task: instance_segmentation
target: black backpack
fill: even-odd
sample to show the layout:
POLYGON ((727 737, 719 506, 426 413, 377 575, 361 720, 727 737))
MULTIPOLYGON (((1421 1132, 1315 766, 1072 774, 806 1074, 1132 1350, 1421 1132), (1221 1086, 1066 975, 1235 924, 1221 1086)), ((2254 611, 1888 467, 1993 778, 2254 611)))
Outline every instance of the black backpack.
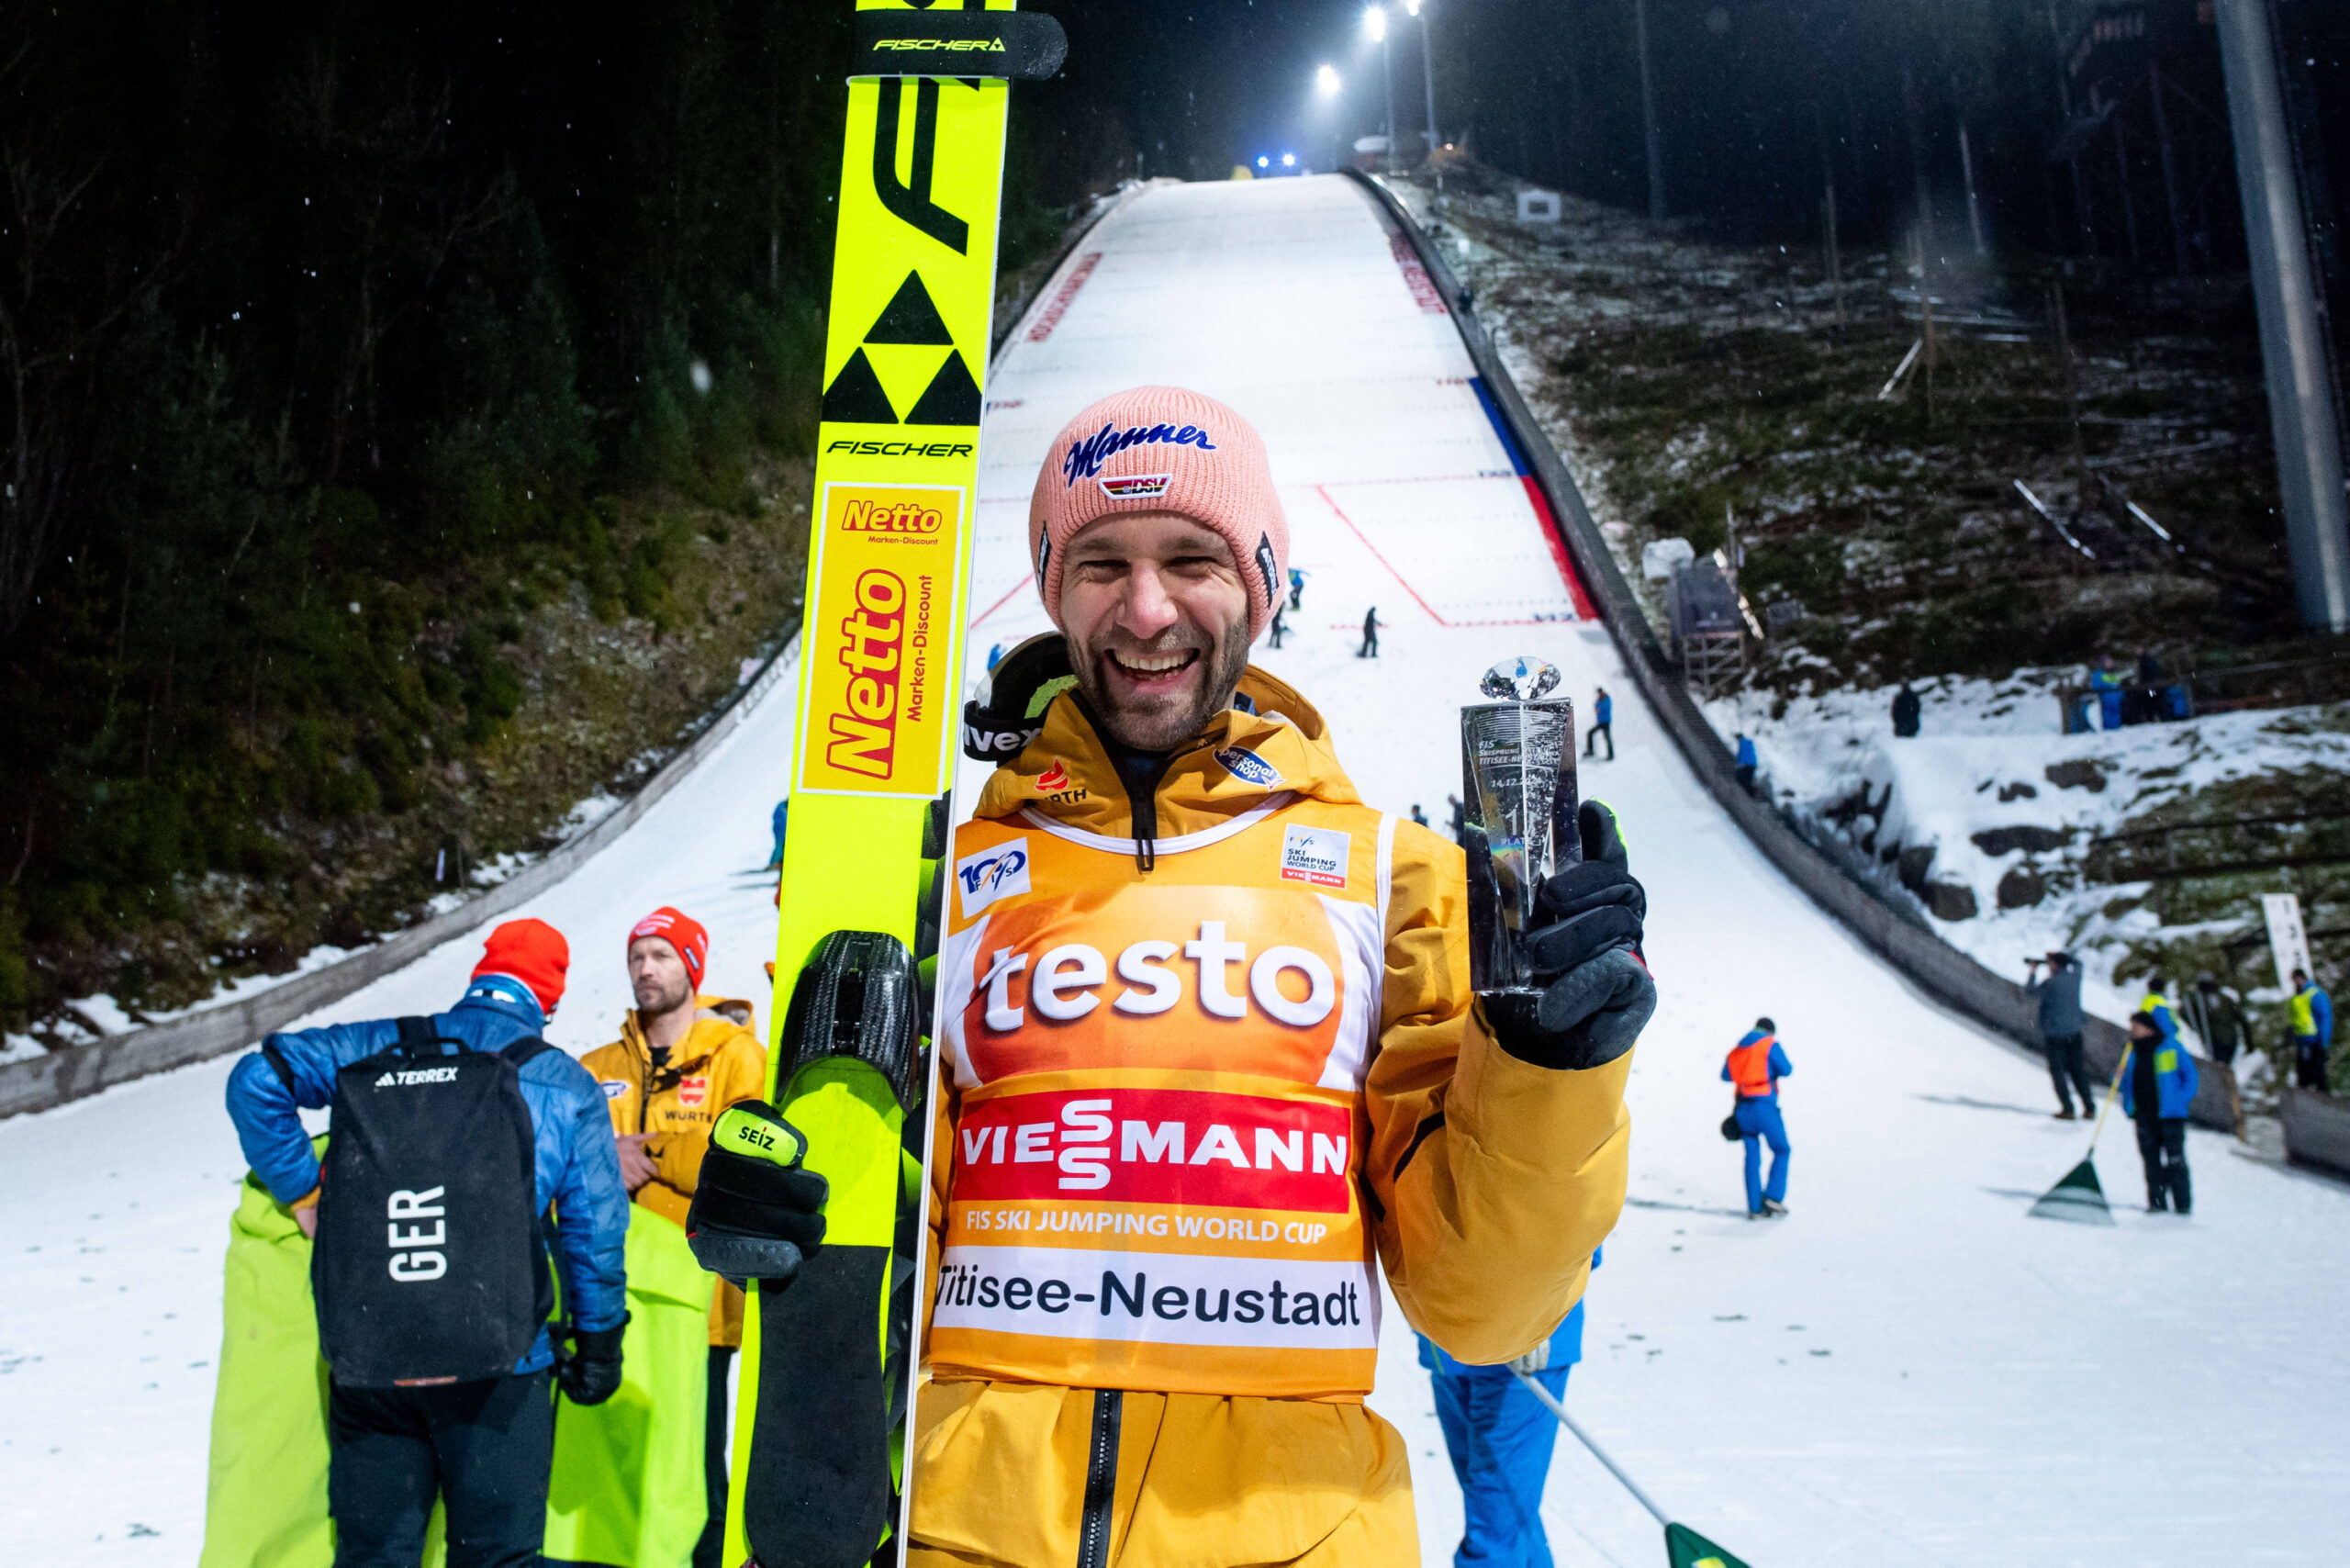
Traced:
POLYGON ((397 1043, 341 1070, 337 1078, 311 1269, 322 1352, 338 1383, 365 1388, 432 1384, 503 1375, 527 1352, 552 1312, 554 1295, 544 1232, 536 1211, 533 1125, 518 1084, 520 1066, 553 1047, 537 1037, 518 1041, 495 1055, 467 1048, 447 1055, 429 1018, 399 1018, 397 1043))

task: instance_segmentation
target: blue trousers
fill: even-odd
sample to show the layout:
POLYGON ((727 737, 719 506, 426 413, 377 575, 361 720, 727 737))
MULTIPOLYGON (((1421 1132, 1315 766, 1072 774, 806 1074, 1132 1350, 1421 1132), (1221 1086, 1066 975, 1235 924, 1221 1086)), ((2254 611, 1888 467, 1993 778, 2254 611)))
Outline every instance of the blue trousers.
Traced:
POLYGON ((1765 1197, 1774 1202, 1785 1202, 1790 1147, 1776 1101, 1757 1098, 1740 1100, 1735 1114, 1743 1137, 1745 1184, 1750 1213, 1761 1212, 1765 1197), (1766 1140, 1773 1155, 1767 1183, 1762 1180, 1760 1145, 1766 1140))
MULTIPOLYGON (((1434 1375, 1437 1411, 1464 1500, 1465 1533, 1454 1559, 1457 1568, 1550 1568, 1552 1561, 1539 1518, 1539 1505, 1558 1429, 1556 1418, 1513 1376, 1498 1368, 1469 1375, 1434 1375)), ((1572 1367, 1535 1374, 1536 1380, 1556 1397, 1562 1397, 1572 1367)))

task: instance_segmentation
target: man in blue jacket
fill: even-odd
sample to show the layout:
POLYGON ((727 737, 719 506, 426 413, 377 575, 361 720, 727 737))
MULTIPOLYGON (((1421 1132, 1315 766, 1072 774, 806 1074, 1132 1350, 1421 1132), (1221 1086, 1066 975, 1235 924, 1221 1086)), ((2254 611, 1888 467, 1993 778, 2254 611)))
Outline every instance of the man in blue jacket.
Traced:
POLYGON ((2142 1010, 2130 1020, 2129 1060, 2121 1079, 2123 1112, 2133 1120, 2145 1172, 2148 1213, 2170 1211, 2185 1216, 2191 1212, 2191 1188, 2185 1149, 2186 1124, 2200 1077, 2194 1058, 2151 1013, 2142 1010))
POLYGON ((2296 1083, 2299 1088, 2322 1092, 2329 1092, 2327 1056, 2333 1026, 2329 993, 2314 984, 2306 971, 2295 968, 2290 976, 2293 991, 2288 1005, 2288 1020, 2296 1055, 2296 1083))
MULTIPOLYGON (((1572 1366, 1581 1360, 1586 1292, 1544 1344, 1516 1361, 1497 1366, 1460 1363, 1424 1336, 1419 1337, 1419 1362, 1431 1372, 1438 1415, 1464 1503, 1464 1534, 1454 1558, 1456 1568, 1551 1568, 1552 1561, 1539 1518, 1539 1507, 1558 1428, 1556 1418, 1514 1375, 1520 1370, 1561 1401, 1572 1366)), ((1602 1253, 1595 1250, 1591 1265, 1599 1267, 1602 1253)))
POLYGON ((2081 1103, 2080 1117, 2086 1118, 2095 1114, 2096 1088, 2086 1060, 2084 1043, 2086 1022, 2080 1001, 2082 972, 2068 952, 2050 951, 2044 958, 2050 973, 2043 979, 2036 973, 2042 959, 2028 959, 2027 995, 2037 1002, 2039 1024, 2051 1075, 2060 1105, 2056 1119, 2075 1120, 2071 1090, 2076 1086, 2081 1103))
POLYGON ((1612 734, 1612 698, 1604 688, 1598 688, 1593 708, 1592 721, 1586 734, 1585 756, 1595 758, 1595 747, 1601 738, 1606 738, 1609 749, 1608 760, 1614 760, 1616 756, 1612 734))
POLYGON ((1744 1147, 1744 1175, 1750 1218, 1778 1217, 1788 1212, 1785 1204, 1790 1148, 1776 1097, 1776 1082, 1792 1072, 1791 1064, 1775 1037, 1775 1025, 1764 1015, 1728 1055, 1720 1078, 1733 1083, 1737 1094, 1733 1119, 1744 1147), (1773 1153, 1767 1182, 1762 1178, 1759 1146, 1766 1140, 1773 1153))
MULTIPOLYGON (((336 1568, 415 1568, 436 1494, 445 1501, 451 1564, 537 1564, 543 1536, 554 1423, 549 1381, 558 1356, 544 1329, 508 1376, 419 1387, 329 1389, 329 1503, 337 1529, 336 1568)), ((576 1347, 559 1371, 565 1392, 581 1404, 599 1403, 618 1387, 625 1300, 623 1251, 629 1208, 601 1088, 571 1056, 550 1049, 521 1066, 519 1085, 533 1127, 536 1211, 554 1210, 554 1258, 576 1347)), ((395 1018, 272 1035, 231 1070, 226 1097, 247 1161, 274 1194, 291 1206, 305 1234, 315 1234, 320 1168, 297 1113, 331 1104, 339 1070, 395 1043, 395 1018)), ((430 1020, 434 1033, 489 1054, 542 1034, 561 996, 568 956, 564 937, 542 922, 524 919, 498 926, 458 1004, 430 1020)))

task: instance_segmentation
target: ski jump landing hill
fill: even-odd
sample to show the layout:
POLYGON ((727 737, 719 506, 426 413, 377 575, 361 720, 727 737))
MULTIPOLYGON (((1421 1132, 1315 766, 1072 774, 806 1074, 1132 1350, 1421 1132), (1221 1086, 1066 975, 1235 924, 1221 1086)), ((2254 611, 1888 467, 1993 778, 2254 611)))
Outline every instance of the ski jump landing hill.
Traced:
MULTIPOLYGON (((1634 1068, 1632 1193, 1590 1294, 1585 1358, 1567 1401, 1662 1502, 1760 1565, 2320 1562, 2334 1560, 2350 1473, 2337 1426, 2350 1397, 2350 1346, 2324 1329, 2350 1288, 2350 1193, 2238 1154, 2230 1139, 2194 1131, 2195 1217, 2143 1216, 2128 1127, 2109 1128, 2102 1165, 2121 1224, 2104 1230, 2027 1221, 2023 1208, 2080 1155, 2082 1130, 2054 1122, 2040 1062, 1923 994, 1774 868, 1667 736, 1578 584, 1505 423, 1452 314, 1384 206, 1352 182, 1315 178, 1146 188, 1087 233, 1008 339, 988 387, 971 658, 1046 626, 1025 565, 1024 503, 1050 435, 1084 401, 1143 381, 1185 384, 1234 403, 1264 432, 1307 584, 1290 643, 1259 659, 1320 705, 1367 800, 1438 819, 1458 778, 1455 711, 1494 659, 1529 651, 1559 663, 1579 704, 1603 684, 1615 693, 1618 760, 1585 763, 1583 790, 1617 807, 1651 903, 1649 951, 1662 999, 1634 1068), (1774 1015, 1796 1069, 1783 1093, 1795 1149, 1789 1220, 1745 1219, 1737 1148, 1720 1140, 1722 1054, 1760 1013, 1774 1015), (1366 612, 1383 622, 1378 660, 1356 657, 1366 612)), ((241 1162, 220 1103, 225 1058, 0 1124, 0 1239, 14 1268, 0 1304, 0 1451, 12 1473, 0 1523, 12 1560, 45 1563, 189 1563, 198 1542, 223 1241, 241 1162)), ((573 985, 550 1035, 573 1051, 609 1040, 628 1001, 621 952, 627 925, 655 903, 678 902, 713 930, 712 991, 757 998, 775 926, 762 860, 767 813, 787 773, 793 682, 779 679, 618 840, 513 912, 553 920, 574 940, 573 985)), ((1567 1440, 1539 1506, 1562 1562, 1654 1561, 1654 1525, 1567 1440)), ((1427 1562, 1448 1559, 1460 1510, 1408 1329, 1391 1311, 1375 1402, 1409 1440, 1427 1562)), ((441 947, 334 1005, 340 1018, 427 1010, 454 998, 476 949, 469 940, 441 947)))

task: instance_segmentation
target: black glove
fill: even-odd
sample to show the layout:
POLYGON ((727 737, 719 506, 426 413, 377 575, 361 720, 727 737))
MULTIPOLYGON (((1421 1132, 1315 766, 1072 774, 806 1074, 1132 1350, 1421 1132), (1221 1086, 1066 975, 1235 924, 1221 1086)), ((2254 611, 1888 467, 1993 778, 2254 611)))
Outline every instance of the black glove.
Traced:
POLYGON ((1583 859, 1543 882, 1537 891, 1535 924, 1524 947, 1543 990, 1538 999, 1492 995, 1483 999, 1488 1029, 1505 1051, 1538 1066, 1579 1070, 1603 1065, 1628 1050, 1656 1006, 1655 987, 1639 955, 1646 905, 1645 890, 1628 873, 1627 854, 1613 811, 1600 801, 1584 801, 1577 811, 1577 826, 1583 859))
POLYGON ((629 1315, 624 1313, 621 1322, 604 1329, 570 1329, 570 1350, 558 1352, 555 1377, 565 1395, 574 1404, 587 1407, 605 1403, 619 1388, 622 1379, 622 1339, 629 1315))
POLYGON ((801 1168, 808 1140, 764 1101, 743 1101, 722 1112, 702 1162, 687 1222, 688 1239, 700 1266, 741 1286, 753 1280, 787 1282, 795 1276, 805 1256, 815 1251, 826 1228, 822 1211, 829 1191, 823 1176, 801 1168))

